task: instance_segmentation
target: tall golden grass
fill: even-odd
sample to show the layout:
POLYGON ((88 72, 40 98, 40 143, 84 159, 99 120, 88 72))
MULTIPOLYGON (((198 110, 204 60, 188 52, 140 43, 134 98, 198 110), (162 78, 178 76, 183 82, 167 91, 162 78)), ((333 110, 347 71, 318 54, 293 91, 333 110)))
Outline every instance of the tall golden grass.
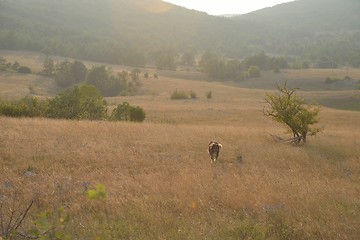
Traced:
MULTIPOLYGON (((70 215, 70 222, 65 231, 74 239, 290 239, 357 239, 360 235, 360 154, 359 141, 360 137, 359 112, 344 111, 322 108, 320 114, 320 126, 324 128, 323 132, 309 139, 306 145, 297 147, 275 140, 271 135, 287 136, 283 127, 262 115, 262 109, 266 91, 236 88, 213 82, 191 81, 162 76, 158 79, 144 79, 142 83, 142 95, 134 97, 119 97, 107 99, 111 107, 123 101, 143 107, 148 116, 143 123, 26 119, 0 118, 0 194, 3 198, 20 186, 21 197, 16 200, 25 204, 35 195, 37 200, 27 224, 40 212, 62 206, 70 215), (86 188, 94 188, 98 184, 104 184, 108 196, 104 200, 92 201, 85 194, 86 188), (206 148, 210 140, 218 140, 223 144, 218 161, 212 164, 206 148), (170 94, 176 89, 196 92, 199 98, 194 100, 170 100, 170 94), (207 100, 204 94, 212 90, 213 98, 207 100)), ((326 92, 300 93, 308 97, 326 92)))
POLYGON ((200 102, 157 103, 148 112, 150 117, 156 106, 174 119, 174 123, 161 123, 149 121, 141 124, 104 122, 1 118, 0 152, 1 170, 0 183, 10 181, 15 185, 26 180, 25 198, 37 194, 41 200, 37 205, 38 209, 49 208, 60 198, 63 205, 67 206, 72 218, 73 233, 87 237, 106 236, 107 231, 101 229, 102 223, 91 220, 91 204, 84 194, 84 183, 88 182, 92 188, 100 182, 106 186, 108 195, 105 204, 109 212, 109 224, 115 228, 107 238, 116 236, 132 238, 183 239, 209 239, 268 238, 312 239, 316 238, 337 239, 356 239, 359 235, 359 200, 360 162, 358 112, 349 112, 324 109, 321 113, 321 122, 325 127, 324 133, 310 139, 304 147, 295 147, 274 141, 269 134, 283 134, 283 128, 262 117, 261 112, 247 104, 244 98, 244 105, 238 108, 222 106, 218 103, 200 102), (206 150, 209 140, 218 140, 224 145, 218 161, 212 164, 206 150), (27 170, 37 175, 25 177, 27 170), (202 109, 208 103, 208 108, 202 109))

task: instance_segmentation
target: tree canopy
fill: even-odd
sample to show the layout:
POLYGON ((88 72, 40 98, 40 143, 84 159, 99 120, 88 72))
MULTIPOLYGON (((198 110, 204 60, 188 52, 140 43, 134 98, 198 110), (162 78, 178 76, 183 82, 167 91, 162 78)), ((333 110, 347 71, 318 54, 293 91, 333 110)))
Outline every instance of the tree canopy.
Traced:
POLYGON ((271 93, 267 94, 265 99, 267 104, 264 108, 264 115, 271 117, 275 121, 286 125, 287 127, 293 135, 293 139, 290 141, 297 143, 304 142, 305 144, 308 135, 314 135, 318 133, 321 129, 311 126, 318 122, 318 118, 319 108, 312 105, 306 104, 304 99, 297 96, 295 92, 296 92, 296 88, 287 88, 286 83, 282 86, 277 85, 278 93, 271 93))

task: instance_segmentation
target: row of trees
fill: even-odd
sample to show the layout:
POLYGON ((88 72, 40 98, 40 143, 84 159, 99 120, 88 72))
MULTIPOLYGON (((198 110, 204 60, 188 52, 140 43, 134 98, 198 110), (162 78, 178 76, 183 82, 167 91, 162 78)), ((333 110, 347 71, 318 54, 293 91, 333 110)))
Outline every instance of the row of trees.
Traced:
POLYGON ((31 69, 29 67, 25 66, 21 66, 19 62, 15 61, 14 63, 9 62, 5 59, 0 57, 0 71, 11 71, 21 73, 31 73, 31 69))
POLYGON ((242 61, 236 60, 228 60, 221 57, 217 54, 210 51, 206 51, 202 56, 200 63, 200 68, 212 78, 218 80, 241 80, 248 77, 260 77, 260 70, 271 70, 278 71, 281 69, 285 69, 289 67, 287 60, 283 57, 271 57, 267 56, 264 52, 246 58, 242 61))
POLYGON ((96 87, 91 85, 84 84, 79 86, 75 86, 71 88, 59 93, 55 98, 43 100, 33 97, 26 97, 16 102, 0 102, 0 115, 14 117, 42 117, 60 119, 72 119, 81 120, 85 119, 92 120, 132 121, 141 122, 145 119, 146 114, 142 108, 138 106, 132 106, 126 102, 118 105, 109 117, 107 113, 108 110, 106 101, 96 87))
POLYGON ((86 83, 97 87, 102 95, 107 97, 121 95, 134 95, 139 84, 139 77, 140 71, 139 69, 135 69, 130 73, 123 71, 114 75, 113 71, 105 66, 94 66, 89 69, 80 61, 71 62, 67 60, 56 64, 51 58, 47 58, 44 62, 44 67, 42 73, 43 74, 54 78, 58 85, 65 88, 74 85, 82 83, 86 83))

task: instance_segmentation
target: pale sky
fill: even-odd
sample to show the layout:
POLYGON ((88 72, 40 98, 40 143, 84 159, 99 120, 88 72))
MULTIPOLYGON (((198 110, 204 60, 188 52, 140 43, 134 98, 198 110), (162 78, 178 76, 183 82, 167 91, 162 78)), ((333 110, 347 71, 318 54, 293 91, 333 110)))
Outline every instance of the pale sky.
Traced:
POLYGON ((176 5, 204 12, 206 12, 211 15, 234 14, 242 14, 254 11, 260 9, 273 6, 282 3, 286 2, 290 2, 293 0, 164 0, 164 1, 172 3, 176 5))

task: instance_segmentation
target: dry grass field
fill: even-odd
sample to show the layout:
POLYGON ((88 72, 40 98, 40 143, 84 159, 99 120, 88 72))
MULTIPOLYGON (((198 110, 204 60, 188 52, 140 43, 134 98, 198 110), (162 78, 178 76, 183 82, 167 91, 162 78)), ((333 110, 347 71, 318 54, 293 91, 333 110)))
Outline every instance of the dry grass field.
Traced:
MULTIPOLYGON (((7 215, 9 206, 22 211, 33 197, 35 202, 22 226, 24 230, 35 222, 41 226, 49 224, 59 233, 64 233, 74 239, 358 239, 360 235, 360 124, 360 112, 338 110, 322 107, 320 114, 320 126, 324 128, 323 132, 314 137, 309 137, 307 145, 297 147, 277 141, 270 134, 288 137, 283 127, 262 115, 265 93, 270 90, 241 88, 213 82, 184 80, 172 76, 160 74, 158 79, 151 78, 142 81, 141 96, 108 98, 109 108, 124 101, 143 107, 148 117, 143 123, 51 120, 47 119, 17 119, 0 117, 0 209, 7 215), (212 164, 206 148, 210 140, 218 140, 223 144, 218 161, 212 164), (170 95, 176 89, 195 92, 199 98, 191 100, 170 100, 170 95), (86 189, 95 189, 97 184, 103 184, 106 188, 106 198, 91 200, 86 194, 86 189), (50 212, 46 224, 38 220, 44 211, 50 212), (66 221, 56 210, 60 207, 69 215, 66 221), (205 96, 206 91, 212 91, 214 97, 208 100, 205 96)), ((299 92, 308 99, 320 96, 336 96, 342 92, 328 91, 299 92)), ((1 95, 6 90, 1 86, 1 95)))

